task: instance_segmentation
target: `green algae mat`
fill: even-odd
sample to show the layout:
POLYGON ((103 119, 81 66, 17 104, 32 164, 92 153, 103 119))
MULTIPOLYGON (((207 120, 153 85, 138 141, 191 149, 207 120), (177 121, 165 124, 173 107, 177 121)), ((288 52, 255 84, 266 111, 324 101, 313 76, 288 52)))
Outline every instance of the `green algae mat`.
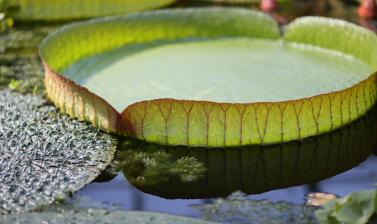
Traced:
POLYGON ((282 32, 275 21, 267 15, 254 11, 235 8, 199 8, 195 9, 170 9, 95 20, 68 25, 51 34, 41 45, 40 53, 45 69, 45 80, 47 95, 61 111, 79 119, 91 122, 94 126, 105 131, 159 144, 216 147, 270 144, 299 140, 329 132, 348 124, 365 114, 374 104, 376 100, 377 38, 374 33, 345 21, 316 17, 306 17, 297 19, 285 27, 282 32))

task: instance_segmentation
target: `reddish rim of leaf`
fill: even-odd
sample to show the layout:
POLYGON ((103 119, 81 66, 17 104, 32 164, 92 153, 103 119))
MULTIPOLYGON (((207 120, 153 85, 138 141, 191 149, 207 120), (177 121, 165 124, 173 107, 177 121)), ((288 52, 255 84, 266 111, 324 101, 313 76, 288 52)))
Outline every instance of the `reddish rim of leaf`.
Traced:
POLYGON ((139 102, 130 105, 120 114, 105 100, 61 74, 66 67, 80 59, 132 43, 145 43, 158 40, 175 39, 194 37, 242 36, 256 38, 277 39, 281 38, 285 41, 329 49, 345 53, 361 60, 377 71, 377 38, 374 33, 353 24, 341 20, 317 17, 305 17, 297 19, 286 27, 283 35, 280 35, 279 28, 276 22, 265 14, 250 10, 235 8, 198 8, 196 9, 173 9, 156 11, 117 17, 111 17, 82 22, 63 27, 45 39, 40 48, 40 55, 44 65, 47 96, 61 111, 81 120, 89 121, 95 126, 105 131, 160 144, 215 147, 222 147, 261 144, 272 144, 298 140, 332 131, 355 120, 366 113, 376 102, 377 73, 373 73, 366 79, 353 86, 342 90, 299 99, 277 102, 235 103, 221 103, 206 101, 166 99, 156 99, 139 102))

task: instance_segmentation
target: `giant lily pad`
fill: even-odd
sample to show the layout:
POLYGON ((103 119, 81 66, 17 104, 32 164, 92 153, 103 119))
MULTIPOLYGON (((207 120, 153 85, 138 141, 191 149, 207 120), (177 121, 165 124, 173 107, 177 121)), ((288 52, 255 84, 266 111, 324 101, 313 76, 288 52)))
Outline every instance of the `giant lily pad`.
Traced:
POLYGON ((48 0, 0 0, 0 12, 3 11, 18 20, 26 21, 35 20, 66 20, 88 18, 98 16, 103 16, 107 15, 128 13, 161 7, 172 3, 175 0, 95 0, 97 1, 89 0, 56 0, 52 1, 48 0))
POLYGON ((144 192, 166 198, 208 198, 226 196, 235 191, 240 190, 248 194, 260 193, 275 189, 316 182, 345 171, 357 165, 366 159, 377 145, 377 121, 376 110, 372 110, 367 116, 349 125, 331 133, 315 137, 308 138, 300 142, 296 141, 289 143, 271 146, 248 146, 239 148, 213 149, 164 146, 137 141, 127 140, 121 142, 117 156, 121 168, 128 181, 137 188, 144 192))
POLYGON ((42 205, 50 204, 57 199, 61 199, 85 186, 97 177, 100 172, 112 161, 115 150, 115 143, 109 135, 100 132, 89 125, 73 120, 66 116, 60 115, 54 107, 46 104, 45 100, 39 96, 23 95, 3 89, 0 93, 0 214, 12 212, 12 213, 33 210, 42 205))
POLYGON ((348 124, 366 113, 376 102, 377 38, 373 32, 341 20, 313 17, 300 18, 288 25, 281 36, 277 23, 267 15, 258 12, 242 9, 204 8, 166 10, 95 20, 68 25, 49 36, 41 45, 40 54, 45 66, 47 95, 62 112, 86 121, 103 130, 160 144, 217 147, 281 143, 326 133, 348 124))

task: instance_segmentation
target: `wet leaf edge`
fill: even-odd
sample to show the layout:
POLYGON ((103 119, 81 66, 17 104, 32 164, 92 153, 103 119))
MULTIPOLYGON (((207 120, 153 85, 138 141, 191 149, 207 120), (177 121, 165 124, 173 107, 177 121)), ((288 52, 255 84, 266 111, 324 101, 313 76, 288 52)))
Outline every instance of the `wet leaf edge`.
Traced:
MULTIPOLYGON (((45 66, 47 96, 61 111, 79 119, 89 121, 95 126, 108 132, 124 135, 159 144, 216 147, 225 147, 246 145, 282 143, 322 134, 334 130, 355 120, 366 113, 376 102, 377 73, 373 73, 366 79, 351 87, 342 90, 301 99, 278 102, 262 102, 246 104, 167 99, 157 99, 139 102, 129 106, 120 114, 105 100, 58 73, 71 63, 81 58, 115 48, 128 43, 142 43, 155 40, 193 37, 242 36, 261 38, 277 39, 281 37, 277 23, 268 16, 258 12, 243 9, 203 8, 201 9, 186 9, 164 10, 131 15, 123 17, 112 17, 66 26, 48 37, 41 46, 40 54, 45 66), (104 37, 103 29, 111 29, 115 43, 105 43, 98 47, 82 48, 83 44, 93 41, 98 45, 104 37), (79 47, 81 52, 70 53, 68 58, 61 57, 67 47, 79 47), (127 38, 116 38, 121 29, 130 28, 127 38), (83 40, 82 36, 90 30, 94 38, 83 40)), ((377 37, 371 32, 350 23, 341 20, 315 17, 303 17, 296 20, 287 26, 283 37, 284 41, 316 46, 346 53, 365 61, 373 68, 377 68, 377 53, 377 37), (362 53, 358 44, 362 44, 362 50, 367 52, 362 53), (326 41, 330 35, 332 41, 326 41), (327 35, 320 39, 320 34, 327 35)))

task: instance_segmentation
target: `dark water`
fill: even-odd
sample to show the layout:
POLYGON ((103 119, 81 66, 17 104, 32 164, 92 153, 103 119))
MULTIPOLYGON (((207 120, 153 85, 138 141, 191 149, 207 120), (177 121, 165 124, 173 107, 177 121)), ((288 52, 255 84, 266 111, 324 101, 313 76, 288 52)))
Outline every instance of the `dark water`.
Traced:
MULTIPOLYGON (((77 194, 99 201, 118 204, 124 209, 154 211, 191 216, 197 216, 196 212, 190 205, 210 202, 213 198, 224 197, 237 190, 247 193, 251 199, 267 199, 273 201, 286 201, 299 204, 304 202, 306 193, 316 191, 329 192, 342 196, 354 191, 365 189, 371 189, 377 181, 377 157, 372 154, 376 152, 377 134, 376 109, 371 114, 351 125, 329 134, 299 142, 266 147, 248 147, 228 149, 191 149, 183 147, 165 147, 126 140, 119 145, 118 163, 122 170, 114 177, 105 175, 101 183, 96 182, 89 185, 77 194)), ((288 22, 298 16, 311 15, 316 15, 340 18, 357 23, 374 27, 374 21, 363 21, 358 19, 356 12, 358 2, 348 1, 316 1, 302 0, 283 3, 274 15, 283 23, 288 22)), ((177 7, 208 5, 183 2, 176 4, 177 7)), ((257 5, 242 5, 242 7, 257 8, 257 5)))
MULTIPOLYGON (((177 214, 189 216, 195 216, 199 214, 189 205, 206 203, 211 201, 211 199, 166 199, 155 195, 142 192, 129 183, 121 172, 114 179, 109 182, 101 183, 92 183, 76 194, 78 195, 88 197, 94 200, 109 203, 114 203, 120 205, 123 209, 132 210, 157 211, 172 214, 177 214)), ((354 191, 366 189, 371 189, 377 181, 377 157, 372 157, 354 168, 350 170, 319 182, 316 187, 322 191, 335 193, 342 196, 354 191)), ((248 196, 252 199, 267 199, 273 201, 285 201, 302 204, 305 196, 310 190, 311 186, 307 185, 300 185, 298 186, 274 190, 268 192, 248 196)))

